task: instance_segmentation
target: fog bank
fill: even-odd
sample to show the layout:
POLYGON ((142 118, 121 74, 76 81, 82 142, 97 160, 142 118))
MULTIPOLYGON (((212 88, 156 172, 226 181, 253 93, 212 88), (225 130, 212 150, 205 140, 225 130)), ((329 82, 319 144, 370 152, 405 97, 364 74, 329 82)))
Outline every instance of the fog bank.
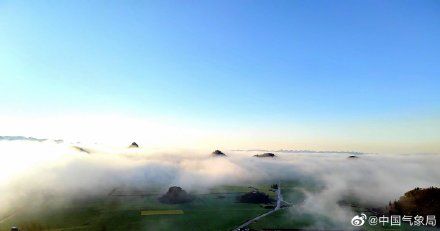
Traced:
POLYGON ((304 203, 293 208, 321 216, 326 216, 335 221, 344 224, 346 219, 351 218, 351 211, 340 206, 338 202, 348 196, 357 197, 361 203, 379 206, 384 205, 400 196, 405 192, 415 187, 439 186, 440 172, 440 156, 423 154, 411 155, 360 154, 354 159, 347 158, 350 154, 338 153, 276 153, 276 158, 256 158, 251 156, 259 152, 245 151, 235 151, 222 150, 229 156, 222 158, 210 156, 211 150, 151 150, 140 148, 113 147, 94 145, 63 143, 48 140, 36 142, 28 140, 2 140, 0 144, 0 168, 3 172, 0 176, 0 213, 2 217, 21 207, 30 203, 34 205, 52 198, 62 198, 61 202, 96 195, 107 195, 113 188, 136 189, 146 190, 151 189, 164 190, 173 185, 177 185, 194 192, 204 192, 213 186, 230 185, 246 185, 261 182, 273 183, 278 181, 311 180, 321 188, 317 191, 304 190, 306 197, 304 203))

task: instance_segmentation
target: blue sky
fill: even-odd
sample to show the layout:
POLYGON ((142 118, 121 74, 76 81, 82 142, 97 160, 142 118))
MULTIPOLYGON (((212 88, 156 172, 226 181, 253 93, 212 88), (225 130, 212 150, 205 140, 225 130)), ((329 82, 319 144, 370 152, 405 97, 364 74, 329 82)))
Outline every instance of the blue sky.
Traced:
MULTIPOLYGON (((59 118, 73 114, 80 117, 115 114, 128 118, 146 118, 179 125, 210 131, 210 137, 229 147, 243 146, 353 149, 366 149, 376 151, 395 151, 398 146, 416 152, 440 152, 440 121, 440 64, 440 3, 436 1, 140 1, 125 2, 87 1, 31 1, 25 2, 1 1, 0 6, 0 76, 1 104, 0 113, 8 118, 15 117, 26 121, 35 118, 59 118), (242 132, 235 143, 222 139, 232 130, 242 132), (212 134, 212 128, 222 132, 212 134)), ((30 135, 39 132, 29 128, 30 135)), ((3 123, 14 124, 4 118, 3 123)), ((3 132, 17 132, 14 128, 3 132)))

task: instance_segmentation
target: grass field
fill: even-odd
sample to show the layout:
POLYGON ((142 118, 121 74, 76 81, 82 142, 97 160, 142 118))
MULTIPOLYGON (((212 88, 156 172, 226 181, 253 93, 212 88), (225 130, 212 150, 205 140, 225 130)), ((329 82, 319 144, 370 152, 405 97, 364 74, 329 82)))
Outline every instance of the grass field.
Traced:
MULTIPOLYGON (((196 195, 196 199, 190 203, 180 204, 163 204, 157 201, 157 195, 137 196, 109 196, 93 197, 76 201, 60 206, 56 206, 48 202, 42 208, 36 209, 31 207, 15 211, 16 214, 0 223, 0 231, 9 231, 10 227, 15 225, 27 231, 50 230, 144 230, 164 230, 230 230, 247 220, 268 211, 257 204, 236 203, 236 196, 249 191, 248 187, 232 186, 227 186, 212 189, 209 193, 196 195), (182 211, 184 214, 174 215, 168 215, 177 211, 182 211), (158 211, 168 211, 166 215, 158 211), (141 215, 141 211, 147 214, 141 215), (147 215, 149 213, 157 213, 147 215)), ((272 195, 269 185, 262 187, 262 191, 266 191, 272 195)))

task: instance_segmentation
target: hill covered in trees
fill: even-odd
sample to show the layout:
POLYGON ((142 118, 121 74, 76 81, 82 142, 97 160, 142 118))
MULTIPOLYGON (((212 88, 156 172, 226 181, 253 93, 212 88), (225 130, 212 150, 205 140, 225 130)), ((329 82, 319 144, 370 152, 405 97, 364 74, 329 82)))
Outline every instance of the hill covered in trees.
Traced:
POLYGON ((436 217, 440 217, 440 188, 432 187, 428 188, 416 188, 412 190, 407 192, 401 197, 396 201, 389 203, 388 210, 389 214, 395 214, 415 216, 418 215, 424 216, 431 215, 435 215, 436 217))

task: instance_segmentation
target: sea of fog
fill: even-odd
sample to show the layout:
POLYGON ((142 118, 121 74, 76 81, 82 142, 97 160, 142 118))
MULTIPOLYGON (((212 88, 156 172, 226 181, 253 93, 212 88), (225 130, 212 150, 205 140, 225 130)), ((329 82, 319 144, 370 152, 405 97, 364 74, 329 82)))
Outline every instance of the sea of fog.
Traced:
POLYGON ((256 158, 252 156, 262 152, 222 150, 228 157, 213 157, 209 154, 214 150, 151 150, 142 148, 112 147, 108 146, 36 140, 1 140, 0 145, 0 218, 25 204, 38 205, 39 201, 61 198, 65 201, 87 196, 106 195, 114 188, 134 188, 146 190, 150 188, 161 188, 165 190, 170 186, 176 185, 193 192, 203 192, 215 186, 228 185, 245 185, 261 182, 310 181, 320 186, 320 190, 309 191, 304 189, 306 198, 300 209, 310 213, 325 216, 336 221, 352 217, 352 211, 341 206, 338 202, 348 195, 353 195, 362 202, 376 206, 386 205, 388 201, 397 199, 404 193, 416 187, 440 186, 440 155, 426 154, 401 155, 373 154, 358 154, 358 158, 347 158, 351 154, 337 153, 291 153, 275 152, 277 158, 256 158))

